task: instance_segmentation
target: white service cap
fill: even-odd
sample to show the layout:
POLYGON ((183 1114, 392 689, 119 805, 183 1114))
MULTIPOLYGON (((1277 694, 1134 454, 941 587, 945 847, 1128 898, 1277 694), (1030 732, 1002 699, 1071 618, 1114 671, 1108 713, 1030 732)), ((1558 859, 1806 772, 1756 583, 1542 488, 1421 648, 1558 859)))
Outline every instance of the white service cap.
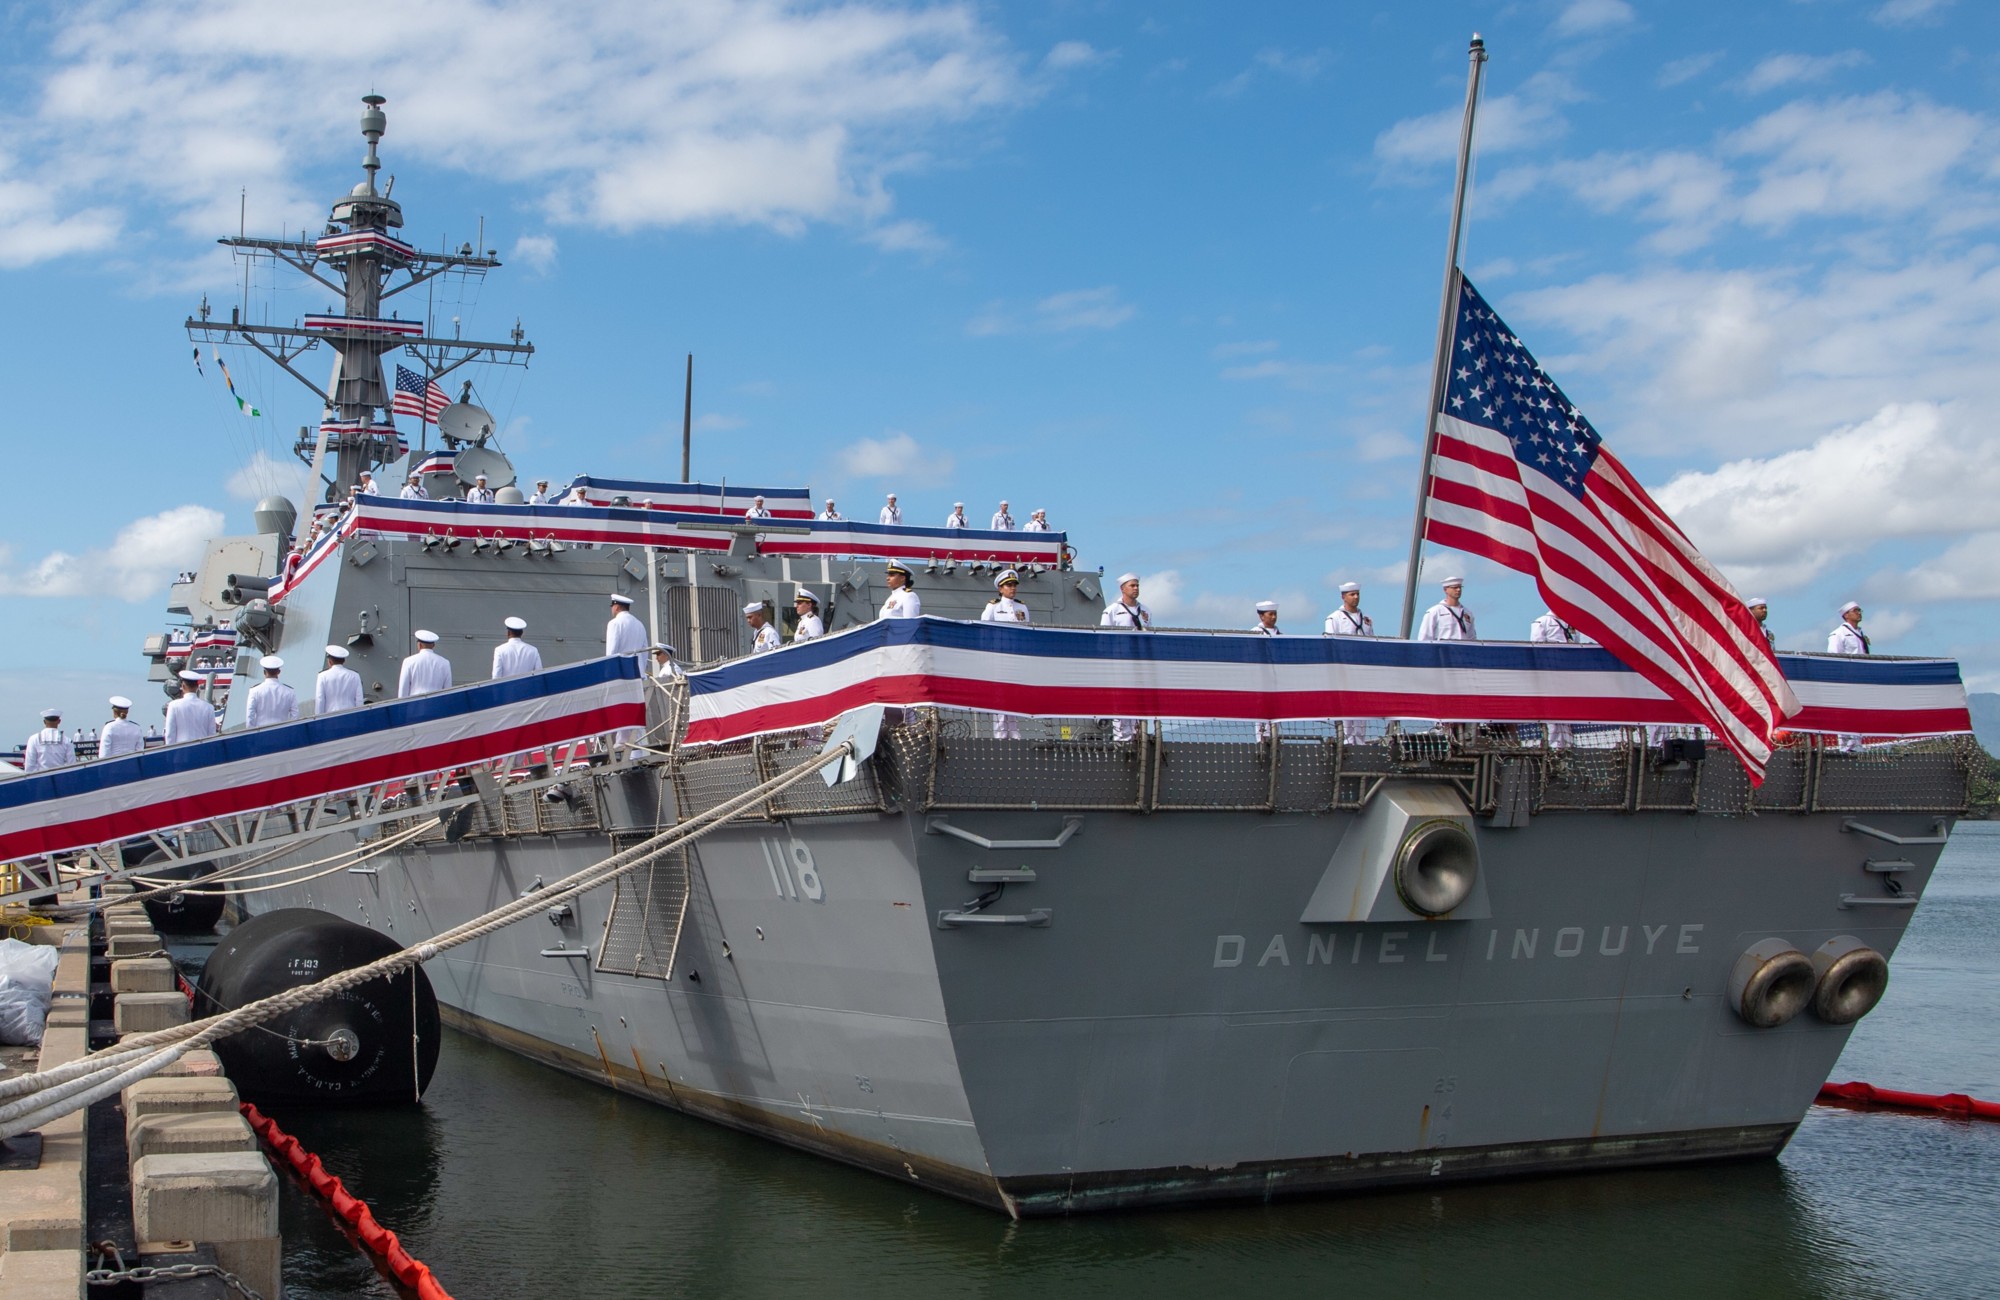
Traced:
POLYGON ((954 502, 954 509, 962 509, 965 503, 962 501, 954 502))
POLYGON ((1128 582, 1139 581, 1141 576, 1135 572, 1128 572, 1121 575, 1117 581, 1119 586, 1121 586, 1128 582))
POLYGON ((671 655, 676 652, 674 647, 670 644, 663 642, 657 642, 648 648, 654 652, 663 652, 671 655))
POLYGON ((764 611, 766 605, 761 601, 753 601, 745 605, 742 611, 746 616, 753 613, 760 613, 764 611))
POLYGON ((1839 614, 1844 615, 1848 612, 1861 609, 1861 605, 1857 602, 1853 601, 1848 601, 1840 607, 1839 614))
POLYGON ((481 482, 487 481, 487 475, 483 474, 476 474, 475 479, 476 481, 481 482))
POLYGON ((1278 608, 1277 602, 1270 600, 1265 600, 1256 603, 1254 607, 1256 612, 1260 613, 1265 612, 1277 612, 1278 608))
POLYGON ((1002 584, 1010 582, 1019 583, 1019 574, 1013 569, 1009 568, 1004 570, 995 577, 994 582, 996 589, 1002 584))
POLYGON ((817 607, 818 600, 815 594, 805 587, 799 587, 794 598, 794 602, 802 600, 811 602, 817 607))
POLYGON ((203 680, 201 674, 189 669, 181 669, 177 675, 182 682, 199 684, 203 680))
POLYGON ((1457 576, 1450 576, 1443 579, 1440 585, 1442 589, 1454 586, 1463 586, 1464 578, 1457 576))
POLYGON ((325 655, 337 661, 345 661, 349 656, 349 652, 344 646, 328 645, 325 649, 325 655))
POLYGON ((427 645, 435 644, 439 639, 438 634, 428 630, 417 630, 414 634, 415 641, 427 645))
POLYGON ((59 709, 49 708, 43 710, 40 715, 43 719, 60 718, 62 715, 59 709))
POLYGON ((620 593, 614 593, 609 598, 611 602, 628 608, 634 604, 634 600, 631 596, 620 593))
POLYGON ((271 671, 280 670, 284 667, 284 660, 276 655, 265 655, 259 661, 261 668, 271 671))
POLYGON ((1762 606, 1768 607, 1768 601, 1764 598, 1760 596, 1747 599, 1744 603, 1747 609, 1762 606))
POLYGON ((1339 589, 1340 594, 1356 593, 1360 593, 1361 587, 1358 582, 1348 582, 1342 584, 1339 589))
POLYGON ((517 616, 509 616, 504 621, 504 627, 511 631, 525 631, 527 625, 525 620, 517 616))
POLYGON ((125 697, 113 695, 109 700, 111 707, 119 709, 129 709, 133 707, 131 700, 125 697))

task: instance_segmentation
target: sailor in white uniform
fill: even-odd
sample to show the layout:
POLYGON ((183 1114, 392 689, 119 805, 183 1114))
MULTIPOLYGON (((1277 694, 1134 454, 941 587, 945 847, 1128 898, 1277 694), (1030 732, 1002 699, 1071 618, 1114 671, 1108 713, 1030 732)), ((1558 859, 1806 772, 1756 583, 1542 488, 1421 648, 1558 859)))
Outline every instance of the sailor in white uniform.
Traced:
POLYGON ((922 613, 921 598, 911 589, 912 571, 899 562, 891 561, 885 567, 885 581, 890 593, 881 608, 877 618, 911 618, 920 617, 922 613))
MULTIPOLYGON (((1550 609, 1532 622, 1530 636, 1531 643, 1581 645, 1590 644, 1590 639, 1565 622, 1550 609)), ((1572 728, 1570 723, 1557 722, 1547 724, 1549 744, 1553 748, 1568 748, 1572 742, 1572 728)))
POLYGON ((399 494, 401 499, 428 499, 428 493, 422 485, 419 474, 413 473, 409 474, 399 494))
POLYGON ((1475 621, 1471 611, 1461 604, 1463 579, 1455 576, 1446 578, 1442 583, 1443 599, 1426 611, 1419 625, 1416 639, 1420 641, 1477 640, 1475 621))
POLYGON ((769 613, 763 601, 753 601, 743 606, 743 615, 753 634, 752 655, 779 649, 782 644, 776 627, 772 625, 769 613))
POLYGON ((1758 629, 1763 635, 1768 647, 1775 649, 1775 640, 1774 635, 1768 625, 1769 607, 1765 598, 1757 597, 1744 602, 1748 611, 1756 621, 1758 629))
POLYGON ((398 698, 410 698, 448 689, 454 684, 450 661, 434 650, 439 638, 435 632, 420 629, 413 634, 419 649, 403 662, 399 676, 398 698))
MULTIPOLYGON (((1323 633, 1328 636, 1374 636, 1372 618, 1360 609, 1361 588, 1359 583, 1350 581, 1340 586, 1341 605, 1326 618, 1323 633)), ((1368 720, 1351 718, 1342 721, 1342 736, 1345 743, 1363 743, 1367 738, 1368 720)))
MULTIPOLYGON (((1872 653, 1871 641, 1860 628, 1864 613, 1858 602, 1848 601, 1839 611, 1840 620, 1829 635, 1826 653, 1847 656, 1866 656, 1872 653)), ((1838 747, 1843 752, 1856 752, 1861 746, 1861 737, 1857 735, 1841 734, 1838 739, 1838 747)))
POLYGON ((527 503, 533 505, 552 504, 553 500, 548 480, 536 480, 536 490, 530 496, 527 503))
POLYGON ((878 522, 883 525, 901 525, 903 521, 902 513, 897 503, 897 495, 892 492, 886 495, 886 503, 880 512, 878 522))
POLYGON ((465 500, 470 503, 485 504, 491 504, 495 502, 495 493, 488 485, 487 475, 480 474, 475 476, 475 485, 466 493, 465 500))
POLYGON ((315 686, 315 716, 322 716, 363 706, 364 701, 363 685, 359 674, 344 665, 350 654, 345 647, 330 645, 325 648, 326 666, 317 676, 315 686))
MULTIPOLYGON (((979 621, 1023 625, 1030 622, 1029 607, 1018 599, 1019 576, 1014 569, 1005 569, 995 579, 996 595, 981 612, 979 621)), ((996 712, 993 716, 993 734, 996 739, 1021 739, 1020 717, 996 712)))
POLYGON ((606 626, 605 655, 635 654, 644 653, 649 643, 645 626, 630 612, 634 598, 621 593, 610 596, 612 615, 606 626))
POLYGON ((964 513, 964 502, 956 502, 952 513, 945 522, 944 527, 948 529, 969 529, 969 522, 964 513))
POLYGON ((113 718, 103 726, 99 734, 98 757, 111 758, 139 752, 143 749, 144 736, 137 724, 129 720, 129 711, 133 706, 130 700, 122 696, 114 696, 108 699, 113 711, 113 718))
POLYGON ((490 677, 497 680, 541 671, 543 665, 538 649, 524 639, 526 622, 517 616, 509 616, 503 621, 507 636, 493 651, 490 677))
MULTIPOLYGON (((1100 620, 1101 627, 1130 631, 1151 631, 1150 610, 1140 601, 1141 579, 1135 572, 1127 572, 1119 578, 1119 599, 1105 607, 1100 620)), ((1132 740, 1137 733, 1138 719, 1116 717, 1113 721, 1114 739, 1120 742, 1132 740)))
POLYGON ((355 490, 355 495, 379 495, 379 489, 370 471, 363 470, 359 472, 355 490))
POLYGON ((1002 500, 997 511, 993 514, 989 527, 993 531, 1013 531, 1015 527, 1015 521, 1009 510, 1010 502, 1002 500))
POLYGON ((297 720, 300 714, 295 690, 279 678, 285 662, 277 655, 266 655, 259 661, 265 678, 249 693, 246 707, 245 726, 252 728, 297 720))
POLYGON ((683 679, 684 673, 673 657, 676 652, 674 647, 664 642, 656 642, 650 648, 653 658, 652 676, 663 681, 678 681, 683 679))
POLYGON ((761 494, 754 497, 753 504, 745 511, 744 519, 762 519, 771 517, 771 512, 766 506, 765 499, 761 494))
POLYGON ((1023 531, 1047 532, 1052 530, 1046 518, 1046 511, 1042 509, 1036 509, 1032 514, 1028 523, 1024 526, 1023 531))
POLYGON ((825 635, 824 623, 818 612, 818 600, 814 593, 802 586, 795 595, 794 603, 797 620, 792 640, 794 644, 817 639, 825 635))
POLYGON ((22 771, 30 773, 71 765, 76 761, 73 742, 65 736, 60 727, 61 715, 59 710, 45 709, 42 715, 43 727, 28 739, 25 747, 22 771))
POLYGON ((203 681, 201 674, 184 668, 178 675, 184 694, 168 704, 165 714, 165 738, 167 745, 213 737, 217 731, 217 720, 212 705, 198 694, 203 681))
POLYGON ((837 511, 835 500, 831 498, 826 498, 824 504, 824 510, 816 517, 823 521, 844 521, 844 516, 837 511))
MULTIPOLYGON (((1279 606, 1274 600, 1263 600, 1254 605, 1257 623, 1250 631, 1254 634, 1269 637, 1277 637, 1283 635, 1277 624, 1279 606)), ((1274 733, 1270 723, 1260 721, 1256 723, 1256 738, 1260 741, 1270 739, 1274 733)))

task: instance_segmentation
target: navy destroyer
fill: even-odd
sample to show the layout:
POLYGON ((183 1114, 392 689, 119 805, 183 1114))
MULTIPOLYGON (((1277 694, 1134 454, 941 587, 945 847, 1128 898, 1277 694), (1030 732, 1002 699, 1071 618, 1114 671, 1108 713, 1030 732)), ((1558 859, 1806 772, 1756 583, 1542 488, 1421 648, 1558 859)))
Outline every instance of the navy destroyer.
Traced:
MULTIPOLYGON (((852 686, 889 710, 869 716, 868 756, 842 784, 804 781, 633 874, 429 963, 448 1022, 582 1079, 1017 1216, 1775 1154, 1784 1146, 1858 1020, 1879 998, 1900 938, 1968 794, 1970 744, 1949 736, 1842 751, 1808 736, 1777 750, 1757 787, 1727 755, 1612 724, 1559 746, 1537 725, 1452 725, 1146 716, 1112 677, 1096 708, 1030 708, 1004 670, 964 697, 938 687, 950 656, 1086 664, 1123 635, 1093 630, 1107 599, 1101 572, 1077 566, 1062 534, 936 533, 816 521, 801 490, 765 489, 791 516, 740 518, 757 491, 680 481, 563 484, 564 506, 526 502, 470 386, 439 417, 439 448, 406 448, 382 364, 393 355, 435 382, 462 365, 525 361, 523 332, 490 344, 443 336, 384 305, 412 283, 498 266, 476 247, 426 254, 400 239, 401 207, 375 185, 384 104, 368 98, 365 175, 315 238, 223 241, 327 284, 335 310, 282 328, 202 313, 187 323, 195 339, 255 346, 325 399, 326 418, 299 441, 325 490, 316 530, 282 499, 263 502, 255 535, 217 539, 171 600, 186 622, 148 643, 157 678, 169 681, 196 644, 229 645, 239 680, 268 652, 314 667, 328 644, 347 649, 372 705, 391 696, 414 629, 435 630, 461 684, 479 680, 507 615, 524 617, 550 668, 600 657, 608 596, 623 592, 693 674, 649 677, 646 731, 459 777, 460 802, 442 813, 368 798, 192 828, 166 855, 228 861, 268 842, 274 869, 318 859, 330 841, 377 848, 362 865, 236 893, 238 914, 318 908, 411 944, 723 804, 818 753, 832 715, 691 738, 731 690, 801 699, 867 652, 852 686), (744 659, 743 605, 789 609, 800 585, 813 589, 836 636, 744 659), (892 557, 915 570, 929 617, 892 633, 874 621, 892 557), (1002 564, 1018 567, 1034 628, 989 630, 975 623, 1002 564), (353 494, 361 475, 404 463, 420 473, 426 500, 353 494), (326 389, 295 368, 317 347, 337 358, 326 389), (891 685, 882 665, 905 653, 931 666, 891 685), (466 501, 483 474, 495 501, 466 501)), ((1505 672, 1541 681, 1561 647, 1430 647, 1291 638, 1290 660, 1258 648, 1255 671, 1505 672)), ((1222 674, 1250 661, 1247 635, 1155 633, 1151 654, 1222 674)), ((242 692, 213 690, 233 726, 242 692)))

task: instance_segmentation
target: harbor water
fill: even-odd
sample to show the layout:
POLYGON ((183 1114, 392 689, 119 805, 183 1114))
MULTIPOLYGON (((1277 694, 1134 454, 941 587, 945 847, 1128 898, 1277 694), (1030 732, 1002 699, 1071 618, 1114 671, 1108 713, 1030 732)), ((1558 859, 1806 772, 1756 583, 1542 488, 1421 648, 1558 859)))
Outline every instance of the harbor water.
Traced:
MULTIPOLYGON (((1824 1297, 2000 1297, 2000 1124, 1815 1107, 1780 1160, 1700 1168, 1555 1178, 1195 1211, 1133 1213, 1020 1223, 621 1097, 454 1033, 422 1109, 337 1111, 274 1106, 271 1113, 348 1184, 460 1300, 477 1297, 1046 1296, 1395 1295, 1824 1297)), ((1859 1025, 1833 1077, 1919 1091, 2000 1095, 2000 823, 1959 826, 1894 961, 1886 1000, 1859 1025)), ((283 1219, 288 1293, 303 1300, 397 1295, 297 1188, 286 1187, 283 1219)))

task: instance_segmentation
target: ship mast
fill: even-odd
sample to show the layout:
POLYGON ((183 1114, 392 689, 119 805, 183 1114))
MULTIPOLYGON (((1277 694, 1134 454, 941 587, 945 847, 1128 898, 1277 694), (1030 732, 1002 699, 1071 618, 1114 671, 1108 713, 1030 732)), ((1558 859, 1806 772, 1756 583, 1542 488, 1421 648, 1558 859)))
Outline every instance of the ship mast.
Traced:
POLYGON ((382 164, 376 148, 386 128, 383 96, 365 95, 361 131, 367 142, 363 180, 334 205, 322 236, 292 240, 237 236, 217 241, 252 257, 267 256, 288 265, 325 286, 339 298, 339 310, 288 327, 250 323, 233 307, 228 321, 211 320, 207 299, 185 325, 196 343, 238 341, 249 344, 322 398, 325 413, 319 431, 302 430, 294 452, 311 464, 322 438, 333 456, 328 501, 343 497, 364 469, 372 471, 398 458, 398 439, 392 416, 393 391, 385 380, 383 357, 402 348, 418 359, 428 380, 437 380, 471 361, 525 365, 534 350, 517 321, 506 343, 429 336, 423 320, 402 320, 397 312, 384 316, 386 300, 442 274, 480 275, 502 265, 492 252, 464 244, 455 252, 425 253, 396 237, 403 224, 401 206, 390 197, 395 178, 379 191, 375 180, 382 164), (293 363, 324 341, 337 355, 328 387, 306 376, 293 363))

